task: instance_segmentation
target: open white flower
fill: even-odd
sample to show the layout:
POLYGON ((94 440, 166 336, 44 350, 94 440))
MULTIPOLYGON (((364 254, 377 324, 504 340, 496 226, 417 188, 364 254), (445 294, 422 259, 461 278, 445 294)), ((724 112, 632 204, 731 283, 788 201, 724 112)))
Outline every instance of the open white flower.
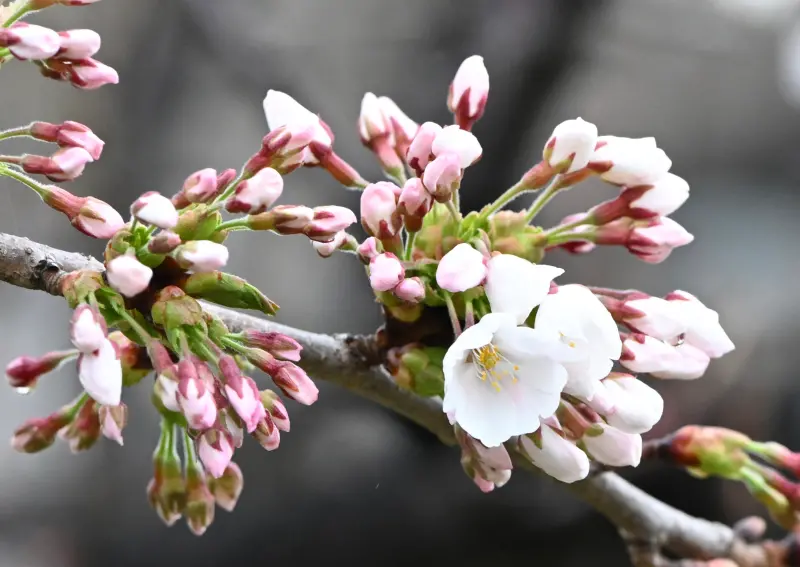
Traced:
POLYGON ((567 373, 561 361, 576 360, 577 353, 554 332, 521 326, 532 310, 547 294, 551 280, 563 271, 549 266, 539 266, 514 256, 498 255, 489 261, 486 291, 493 311, 460 335, 449 349, 444 359, 445 391, 443 410, 468 433, 488 447, 498 446, 511 437, 536 431, 542 418, 551 416, 558 408, 561 393, 566 383, 567 373))
POLYGON ((564 363, 570 377, 564 391, 586 400, 591 400, 602 378, 606 377, 612 369, 613 361, 620 358, 622 346, 617 326, 611 315, 605 307, 588 288, 577 284, 559 286, 557 293, 546 295, 538 309, 535 322, 535 329, 559 336, 562 342, 572 347, 574 351, 581 355, 578 360, 564 363))

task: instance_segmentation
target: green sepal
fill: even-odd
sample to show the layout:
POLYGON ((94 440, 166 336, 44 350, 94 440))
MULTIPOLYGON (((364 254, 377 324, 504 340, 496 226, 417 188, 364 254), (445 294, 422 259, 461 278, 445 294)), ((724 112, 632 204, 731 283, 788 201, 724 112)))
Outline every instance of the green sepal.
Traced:
POLYGON ((212 272, 192 274, 184 281, 182 288, 187 294, 193 297, 213 302, 226 307, 250 309, 256 310, 269 315, 274 315, 278 309, 278 305, 271 301, 255 287, 242 278, 223 272, 216 271, 212 272))

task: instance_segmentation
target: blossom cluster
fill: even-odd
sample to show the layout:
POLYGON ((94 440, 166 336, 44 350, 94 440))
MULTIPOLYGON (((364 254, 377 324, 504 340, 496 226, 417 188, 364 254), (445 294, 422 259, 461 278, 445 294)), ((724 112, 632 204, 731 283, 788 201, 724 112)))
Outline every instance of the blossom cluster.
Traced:
MULTIPOLYGON (((656 378, 699 379, 712 361, 734 349, 715 312, 687 292, 676 291, 661 299, 633 290, 621 291, 563 282, 564 270, 542 262, 546 254, 560 249, 584 255, 599 245, 619 245, 647 263, 662 262, 675 248, 691 243, 693 236, 670 217, 689 197, 688 183, 670 172, 671 161, 654 140, 599 135, 596 126, 579 118, 558 124, 543 149, 542 156, 512 187, 479 211, 461 211, 459 195, 465 172, 481 158, 484 149, 471 130, 488 105, 489 75, 480 56, 465 59, 451 83, 447 100, 455 124, 415 123, 388 97, 364 94, 356 128, 363 144, 375 155, 388 180, 369 183, 334 150, 335 135, 320 117, 283 92, 269 90, 263 104, 268 130, 258 151, 238 170, 203 169, 190 175, 173 197, 147 191, 132 203, 128 222, 109 204, 30 177, 38 174, 55 183, 73 181, 102 153, 103 141, 84 124, 36 122, 0 133, 0 140, 26 136, 60 146, 51 156, 8 155, 0 157, 0 174, 20 181, 85 235, 107 240, 103 271, 83 270, 62 277, 60 290, 74 311, 69 326, 72 349, 14 359, 5 370, 11 386, 28 393, 44 375, 74 360, 84 393, 55 413, 23 424, 14 434, 14 448, 36 453, 63 437, 75 452, 90 448, 101 435, 119 443, 128 417, 122 391, 152 375, 153 402, 162 420, 148 497, 161 518, 170 525, 184 516, 193 532, 202 534, 213 519, 214 504, 231 511, 242 491, 242 473, 231 459, 247 433, 267 450, 276 449, 289 424, 287 409, 276 391, 259 385, 252 376, 260 369, 285 396, 304 405, 315 403, 318 391, 300 365, 301 345, 287 335, 229 328, 200 301, 273 315, 278 307, 250 283, 223 270, 230 255, 225 243, 234 231, 257 231, 306 236, 321 257, 347 252, 365 265, 370 285, 388 320, 379 337, 386 365, 398 385, 423 396, 439 396, 461 447, 461 466, 480 489, 487 492, 509 481, 512 467, 509 449, 518 451, 545 472, 566 483, 587 477, 591 459, 609 466, 636 466, 642 456, 642 436, 662 417, 662 396, 633 373, 648 373, 656 378), (281 204, 285 177, 302 166, 323 169, 346 188, 360 192, 360 222, 367 236, 362 240, 346 231, 359 219, 346 207, 281 204), (548 228, 535 225, 537 215, 556 195, 594 177, 619 187, 619 196, 548 228), (536 193, 534 202, 518 211, 506 208, 518 197, 536 193)), ((32 60, 46 73, 85 88, 111 82, 111 71, 85 74, 100 41, 87 29, 58 33, 17 21, 28 12, 55 4, 89 4, 89 0, 34 0, 19 4, 5 20, 0 57, 32 60)))
POLYGON ((461 447, 464 470, 482 490, 489 491, 509 480, 512 465, 506 444, 525 455, 535 465, 564 483, 587 477, 592 459, 608 466, 637 466, 642 456, 642 437, 661 418, 664 402, 657 391, 634 374, 647 373, 656 378, 692 379, 702 376, 712 360, 735 348, 720 324, 718 314, 689 293, 678 290, 661 299, 638 291, 620 291, 561 282, 564 270, 541 262, 547 253, 560 249, 584 255, 599 245, 619 245, 647 263, 661 263, 676 248, 690 243, 694 236, 669 217, 689 198, 689 185, 670 171, 672 162, 652 138, 634 139, 599 134, 596 126, 579 118, 558 124, 544 146, 541 158, 508 191, 479 211, 461 211, 459 193, 466 170, 480 159, 484 149, 470 129, 486 110, 490 77, 479 55, 464 60, 450 86, 448 102, 455 124, 415 123, 388 98, 365 94, 358 125, 362 142, 373 151, 390 181, 367 184, 361 195, 361 222, 369 237, 355 248, 367 268, 370 284, 389 319, 400 322, 417 342, 396 344, 387 325, 387 365, 399 384, 424 395, 440 396, 461 447), (617 197, 546 228, 535 225, 536 216, 554 196, 593 176, 620 188, 617 197), (505 208, 521 195, 539 193, 529 207, 516 211, 505 208), (431 319, 447 320, 450 333, 431 330, 431 319))

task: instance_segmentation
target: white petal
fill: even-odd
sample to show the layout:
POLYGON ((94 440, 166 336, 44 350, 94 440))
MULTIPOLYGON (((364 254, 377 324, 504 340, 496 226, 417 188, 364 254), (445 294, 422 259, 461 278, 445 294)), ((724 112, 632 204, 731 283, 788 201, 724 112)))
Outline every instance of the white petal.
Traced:
POLYGON ((488 447, 498 446, 513 436, 533 432, 539 427, 540 417, 552 415, 560 402, 560 392, 566 380, 566 373, 561 366, 547 359, 542 358, 519 364, 520 369, 515 371, 510 367, 496 367, 496 371, 509 373, 500 380, 500 387, 496 390, 488 380, 480 380, 474 366, 466 364, 457 365, 453 379, 446 383, 443 407, 445 412, 452 412, 455 419, 465 431, 488 447), (511 377, 515 372, 518 379, 514 382, 511 377))
POLYGON ((82 355, 79 366, 79 379, 86 392, 97 402, 102 405, 115 406, 119 405, 121 399, 122 381, 122 369, 113 344, 107 339, 96 354, 82 355))
POLYGON ((564 390, 567 393, 579 397, 588 401, 592 400, 598 387, 600 386, 600 381, 609 374, 613 367, 613 363, 607 356, 599 355, 595 352, 590 352, 589 356, 579 362, 565 363, 564 365, 568 373, 568 380, 564 390))
POLYGON ((658 392, 638 379, 631 377, 607 379, 601 383, 613 401, 615 407, 612 413, 605 416, 608 424, 626 433, 639 434, 649 431, 661 418, 664 404, 663 399, 658 392))
POLYGON ((482 149, 480 144, 476 137, 470 132, 463 130, 457 125, 452 125, 443 128, 435 137, 432 146, 432 153, 437 156, 447 153, 455 153, 459 158, 462 169, 466 168, 482 156, 482 149))
POLYGON ((590 455, 599 462, 612 466, 638 466, 641 459, 642 449, 642 440, 640 435, 626 433, 604 424, 599 424, 603 430, 602 434, 595 436, 585 435, 582 439, 590 455))
POLYGON ((480 319, 476 324, 464 330, 449 348, 443 360, 443 367, 446 387, 453 368, 458 364, 463 362, 468 352, 491 343, 494 333, 503 326, 515 326, 515 320, 510 316, 503 314, 488 314, 480 319))
POLYGON ((665 367, 659 370, 649 372, 655 377, 665 379, 677 379, 688 380, 700 378, 706 371, 710 362, 709 356, 699 349, 688 343, 684 343, 674 348, 678 359, 671 359, 665 367))
POLYGON ((571 483, 587 478, 590 468, 590 463, 586 454, 574 444, 563 438, 548 425, 542 425, 541 430, 541 437, 542 449, 538 448, 532 440, 526 436, 519 439, 523 450, 534 464, 544 472, 562 482, 571 483))
POLYGON ((630 300, 625 303, 626 306, 640 311, 645 315, 641 317, 630 318, 626 322, 640 332, 662 340, 671 340, 677 337, 686 330, 685 319, 680 309, 672 302, 656 297, 651 297, 644 299, 630 300))
POLYGON ((535 329, 523 326, 516 326, 510 327, 506 326, 496 331, 493 341, 502 355, 511 360, 521 360, 539 357, 547 357, 559 362, 578 362, 588 355, 585 349, 589 346, 585 343, 573 343, 572 347, 568 342, 562 341, 558 334, 544 329, 535 329))
POLYGON ((493 312, 503 312, 513 314, 520 324, 524 322, 533 310, 548 294, 552 280, 562 274, 564 270, 551 266, 534 264, 522 258, 513 255, 501 254, 491 258, 488 263, 485 289, 493 312))
POLYGON ((436 277, 437 282, 440 287, 453 293, 465 291, 481 284, 486 276, 487 269, 484 255, 468 244, 461 243, 448 252, 440 261, 437 268, 436 277))
POLYGON ((312 127, 314 132, 313 139, 327 145, 333 144, 330 136, 320 123, 319 117, 306 108, 289 95, 279 91, 269 90, 263 103, 266 118, 270 131, 285 125, 291 131, 298 131, 307 127, 312 127))

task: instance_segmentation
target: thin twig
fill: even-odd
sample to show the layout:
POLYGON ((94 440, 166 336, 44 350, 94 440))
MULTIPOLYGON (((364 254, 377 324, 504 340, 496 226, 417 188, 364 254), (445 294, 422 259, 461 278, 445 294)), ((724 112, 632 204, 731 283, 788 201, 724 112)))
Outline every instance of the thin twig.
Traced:
MULTIPOLYGON (((796 540, 793 535, 781 542, 767 541, 748 543, 728 526, 693 517, 654 498, 612 472, 604 472, 565 487, 605 516, 623 533, 628 542, 636 542, 631 557, 643 566, 644 556, 660 562, 663 550, 686 560, 706 561, 715 558, 729 558, 742 567, 770 567, 796 565, 796 540), (647 554, 641 551, 643 544, 647 554)), ((281 332, 297 340, 303 347, 302 367, 316 379, 337 384, 404 416, 433 433, 446 445, 456 445, 454 434, 438 399, 420 397, 398 387, 379 365, 380 354, 374 337, 343 334, 329 335, 304 331, 228 309, 205 303, 203 307, 220 317, 233 331, 248 328, 281 332)), ((59 295, 59 283, 67 272, 81 269, 102 270, 102 265, 94 258, 59 250, 19 237, 0 233, 0 280, 21 287, 59 295)), ((516 468, 537 471, 519 452, 509 446, 516 468)), ((691 561, 674 562, 665 560, 653 565, 686 567, 704 564, 691 561)))

